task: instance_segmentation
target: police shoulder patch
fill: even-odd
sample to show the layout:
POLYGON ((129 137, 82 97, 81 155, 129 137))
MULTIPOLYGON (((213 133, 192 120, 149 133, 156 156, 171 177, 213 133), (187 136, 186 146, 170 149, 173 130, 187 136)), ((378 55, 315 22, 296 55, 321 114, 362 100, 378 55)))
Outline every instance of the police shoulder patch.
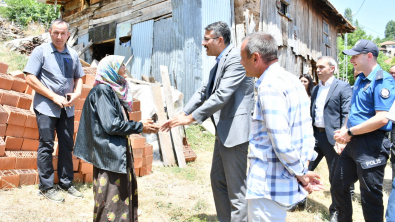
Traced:
POLYGON ((385 99, 389 98, 390 94, 390 92, 387 88, 383 88, 382 90, 381 88, 380 95, 381 97, 385 99))

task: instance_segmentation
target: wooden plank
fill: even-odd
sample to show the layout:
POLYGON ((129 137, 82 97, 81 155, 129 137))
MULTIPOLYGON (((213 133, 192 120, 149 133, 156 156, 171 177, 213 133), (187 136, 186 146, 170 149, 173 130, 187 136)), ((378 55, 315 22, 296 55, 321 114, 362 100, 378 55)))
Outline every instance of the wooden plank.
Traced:
POLYGON ((131 10, 126 11, 103 18, 92 20, 89 23, 90 27, 91 26, 102 23, 112 21, 122 22, 127 20, 132 19, 138 16, 142 16, 155 18, 151 16, 154 15, 157 17, 168 13, 171 12, 171 2, 169 1, 165 1, 167 2, 162 2, 158 4, 148 7, 142 9, 137 11, 133 9, 131 10), (156 13, 159 12, 161 13, 156 13))
MULTIPOLYGON (((161 64, 160 68, 165 98, 167 110, 169 118, 170 119, 177 115, 176 114, 174 110, 174 106, 172 93, 171 88, 169 75, 167 66, 162 66, 161 64)), ((174 147, 175 148, 178 165, 181 168, 186 167, 186 163, 185 158, 183 151, 183 145, 182 136, 180 133, 181 128, 179 127, 175 127, 171 129, 171 134, 173 139, 174 147)))
MULTIPOLYGON (((159 131, 158 134, 160 147, 162 154, 163 161, 165 166, 174 166, 175 164, 175 159, 173 151, 172 146, 171 140, 169 132, 163 132, 159 131)), ((158 123, 160 125, 161 125, 168 120, 167 119, 166 114, 164 110, 163 101, 160 84, 156 83, 151 85, 151 87, 155 104, 157 109, 158 123)))
POLYGON ((78 56, 80 56, 93 45, 92 40, 90 40, 90 41, 83 49, 82 48, 80 52, 78 52, 78 56))

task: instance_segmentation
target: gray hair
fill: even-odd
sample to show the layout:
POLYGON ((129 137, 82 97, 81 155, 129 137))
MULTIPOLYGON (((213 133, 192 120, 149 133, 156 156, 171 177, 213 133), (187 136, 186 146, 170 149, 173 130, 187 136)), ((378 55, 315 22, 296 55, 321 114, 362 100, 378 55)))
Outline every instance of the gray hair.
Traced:
POLYGON ((318 57, 317 61, 322 60, 320 59, 324 59, 328 62, 329 66, 334 67, 335 67, 334 73, 336 72, 338 67, 337 64, 337 63, 332 57, 328 56, 320 56, 322 57, 318 57))
POLYGON ((206 31, 211 31, 218 37, 223 37, 225 46, 230 44, 231 34, 229 27, 225 22, 220 21, 218 22, 217 22, 210 24, 206 27, 205 28, 206 31))
POLYGON ((244 49, 246 51, 248 59, 249 58, 251 58, 252 54, 257 53, 260 55, 265 62, 269 62, 278 59, 278 47, 276 42, 272 35, 263 33, 264 32, 256 32, 258 33, 253 33, 243 38, 243 41, 248 40, 248 41, 244 49))
POLYGON ((51 22, 50 30, 51 28, 51 31, 54 24, 66 23, 68 31, 70 30, 69 27, 69 23, 65 21, 62 19, 59 18, 54 20, 51 22))

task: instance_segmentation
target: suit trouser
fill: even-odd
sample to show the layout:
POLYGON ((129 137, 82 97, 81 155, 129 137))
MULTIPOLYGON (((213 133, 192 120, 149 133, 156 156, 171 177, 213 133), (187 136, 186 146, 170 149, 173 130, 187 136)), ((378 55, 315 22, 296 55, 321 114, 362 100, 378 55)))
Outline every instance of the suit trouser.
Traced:
POLYGON ((247 164, 248 142, 229 148, 224 146, 217 135, 215 143, 210 178, 211 176, 211 183, 218 219, 221 222, 242 222, 247 221, 247 202, 245 198, 246 190, 246 176, 247 164))
MULTIPOLYGON (((320 132, 314 128, 315 145, 314 149, 319 155, 320 156, 324 156, 326 159, 327 164, 329 171, 329 180, 330 184, 332 184, 334 172, 337 162, 339 156, 334 149, 332 144, 328 141, 327 136, 325 132, 320 132)), ((331 192, 332 202, 329 208, 330 213, 333 214, 336 210, 336 205, 334 204, 332 190, 331 192)), ((314 170, 318 164, 317 159, 313 164, 309 165, 309 170, 314 170)), ((322 157, 318 160, 321 161, 322 157)))
POLYGON ((386 164, 391 143, 383 132, 385 131, 377 130, 370 133, 361 135, 353 136, 339 157, 337 165, 335 169, 333 181, 331 188, 336 205, 339 213, 338 217, 338 221, 352 221, 352 203, 349 188, 350 184, 359 180, 360 184, 362 209, 365 221, 370 221, 379 222, 383 221, 384 212, 383 199, 383 187, 384 171, 386 164))
POLYGON ((74 128, 74 116, 68 118, 64 109, 62 109, 60 118, 52 117, 42 114, 35 110, 39 133, 39 145, 37 157, 37 162, 40 182, 39 189, 43 191, 53 187, 54 185, 54 170, 52 161, 53 145, 54 147, 55 130, 56 130, 58 141, 58 163, 57 170, 58 168, 59 186, 64 189, 68 188, 72 185, 73 177, 73 173, 72 152, 74 144, 73 138, 74 128))
POLYGON ((392 126, 391 137, 391 141, 393 144, 391 147, 391 155, 390 159, 392 170, 392 180, 394 180, 395 176, 395 124, 394 122, 392 126))

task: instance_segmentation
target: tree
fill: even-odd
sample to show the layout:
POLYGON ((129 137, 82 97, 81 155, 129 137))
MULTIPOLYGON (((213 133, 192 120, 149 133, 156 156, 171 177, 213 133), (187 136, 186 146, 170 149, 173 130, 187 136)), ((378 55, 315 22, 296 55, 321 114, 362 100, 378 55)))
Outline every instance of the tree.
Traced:
POLYGON ((352 13, 352 12, 351 8, 346 8, 344 13, 344 17, 352 24, 353 24, 352 13))
POLYGON ((391 20, 387 23, 385 30, 385 38, 389 38, 387 37, 394 38, 395 36, 395 21, 391 20))
POLYGON ((0 7, 0 15, 10 21, 13 21, 22 26, 27 26, 31 21, 40 22, 44 24, 47 28, 50 25, 51 21, 55 19, 60 17, 59 10, 60 6, 59 4, 55 14, 54 5, 49 5, 41 3, 38 3, 34 0, 4 0, 8 7, 0 7))
MULTIPOLYGON (((351 63, 349 62, 351 58, 351 56, 346 56, 342 54, 342 51, 345 50, 345 46, 344 41, 346 40, 341 37, 338 37, 338 46, 339 52, 338 57, 339 69, 339 73, 340 77, 344 77, 342 76, 345 75, 347 69, 347 75, 346 77, 350 84, 353 85, 355 81, 354 78, 352 71, 353 67, 351 63), (346 58, 346 63, 345 61, 346 58)), ((356 20, 354 25, 357 29, 352 33, 348 33, 347 44, 347 49, 351 49, 359 39, 365 39, 370 40, 374 42, 378 45, 380 40, 379 38, 375 38, 371 35, 367 35, 363 28, 360 26, 358 20, 356 20)), ((388 71, 390 67, 391 66, 383 61, 389 60, 388 59, 387 55, 386 57, 382 52, 379 52, 379 55, 377 59, 378 64, 385 70, 388 71)))

